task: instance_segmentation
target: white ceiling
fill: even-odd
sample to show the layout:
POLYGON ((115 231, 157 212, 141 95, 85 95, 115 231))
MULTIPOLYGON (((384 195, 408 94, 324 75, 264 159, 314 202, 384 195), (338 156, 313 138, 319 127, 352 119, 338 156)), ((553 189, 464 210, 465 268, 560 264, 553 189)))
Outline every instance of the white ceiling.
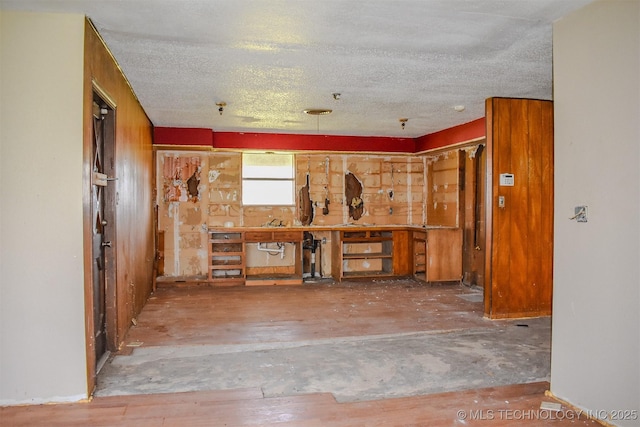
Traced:
POLYGON ((211 128, 218 131, 265 132, 344 135, 418 137, 484 116, 484 99, 494 96, 552 99, 552 22, 593 0, 325 0, 316 2, 300 0, 0 0, 2 9, 82 13, 91 19, 125 73, 154 126, 211 128), (308 116, 302 111, 309 108, 330 108, 334 112, 327 116, 308 116), (223 115, 218 114, 217 102, 227 102, 223 115), (399 118, 408 118, 404 131, 399 118), (463 112, 453 110, 458 105, 466 106, 463 112), (340 100, 334 100, 332 93, 341 93, 340 100))

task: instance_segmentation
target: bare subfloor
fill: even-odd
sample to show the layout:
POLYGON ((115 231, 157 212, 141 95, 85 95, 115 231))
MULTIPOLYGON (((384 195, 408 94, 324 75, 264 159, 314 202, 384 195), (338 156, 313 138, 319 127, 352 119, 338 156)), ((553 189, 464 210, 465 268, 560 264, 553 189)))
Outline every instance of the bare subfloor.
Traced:
MULTIPOLYGON (((561 412, 540 410, 541 401, 554 401, 543 394, 548 387, 550 359, 550 318, 492 321, 483 318, 481 293, 458 284, 428 285, 409 280, 274 287, 211 288, 207 287, 160 288, 147 304, 127 338, 125 348, 109 360, 100 373, 94 400, 87 404, 57 405, 42 418, 50 424, 59 417, 66 426, 78 417, 91 425, 105 424, 168 425, 381 425, 507 425, 592 424, 565 407, 561 412)), ((3 407, 2 416, 10 416, 19 425, 22 413, 3 407)), ((25 408, 33 422, 41 414, 35 406, 25 408)))
POLYGON ((130 336, 142 344, 129 355, 117 355, 101 370, 96 396, 258 388, 266 398, 313 393, 330 393, 340 402, 381 399, 549 380, 550 359, 550 318, 494 322, 481 318, 482 303, 468 297, 481 294, 459 285, 431 286, 405 280, 374 283, 233 289, 199 289, 163 290, 151 301, 130 336))

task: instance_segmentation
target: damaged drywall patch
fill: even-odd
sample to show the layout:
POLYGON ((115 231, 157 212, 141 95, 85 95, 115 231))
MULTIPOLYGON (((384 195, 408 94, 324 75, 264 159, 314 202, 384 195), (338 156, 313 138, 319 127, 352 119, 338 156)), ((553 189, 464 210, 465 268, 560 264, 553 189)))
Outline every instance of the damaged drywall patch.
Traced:
POLYGON ((191 175, 187 181, 187 186, 188 196, 190 200, 194 201, 198 201, 199 197, 199 190, 198 190, 200 182, 199 173, 199 168, 191 175))
POLYGON ((190 157, 166 156, 163 163, 163 193, 165 202, 184 202, 189 201, 198 202, 200 198, 199 190, 201 166, 201 161, 200 157, 192 156, 190 157))
POLYGON ((306 184, 300 189, 299 198, 299 219, 302 225, 309 225, 312 223, 314 214, 313 209, 313 202, 310 197, 310 177, 308 172, 306 178, 306 184))
POLYGON ((364 202, 362 198, 363 187, 361 182, 352 172, 347 172, 345 175, 345 195, 349 209, 349 216, 356 221, 362 217, 364 210, 364 202))

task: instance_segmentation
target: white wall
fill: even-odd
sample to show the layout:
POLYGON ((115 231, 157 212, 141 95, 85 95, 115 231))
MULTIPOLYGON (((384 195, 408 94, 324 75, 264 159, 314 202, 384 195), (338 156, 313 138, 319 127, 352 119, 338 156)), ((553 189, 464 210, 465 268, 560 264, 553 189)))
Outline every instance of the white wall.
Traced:
MULTIPOLYGON (((553 394, 597 416, 606 414, 601 411, 632 410, 640 411, 640 106, 640 3, 636 0, 598 0, 554 24, 555 189, 555 237, 551 388, 553 394), (569 220, 577 205, 588 205, 588 223, 579 223, 569 220)), ((639 426, 640 418, 638 414, 625 420, 606 420, 614 425, 639 426)))
POLYGON ((83 269, 82 190, 82 120, 84 17, 79 15, 30 14, 1 11, 0 16, 1 49, 0 54, 1 95, 0 138, 0 405, 77 400, 87 397, 83 269))

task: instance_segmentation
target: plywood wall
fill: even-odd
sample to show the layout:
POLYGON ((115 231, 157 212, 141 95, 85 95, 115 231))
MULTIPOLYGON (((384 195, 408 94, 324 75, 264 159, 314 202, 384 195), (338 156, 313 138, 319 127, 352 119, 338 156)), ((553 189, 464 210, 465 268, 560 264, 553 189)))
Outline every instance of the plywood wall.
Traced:
MULTIPOLYGON (((206 232, 209 227, 220 227, 228 222, 245 227, 261 226, 273 220, 292 226, 300 224, 298 206, 242 206, 241 152, 157 150, 157 159, 158 229, 164 236, 164 276, 205 278, 207 270, 207 239, 206 232)), ((346 224, 375 225, 425 225, 426 175, 426 158, 422 156, 392 155, 366 155, 323 153, 295 154, 296 196, 309 179, 309 192, 313 208, 313 219, 310 227, 332 226, 346 224), (363 214, 357 221, 350 216, 345 193, 345 175, 350 172, 362 183, 363 214)), ((319 229, 315 239, 330 238, 330 233, 319 229)), ((330 271, 330 256, 324 256, 322 269, 330 271)))
POLYGON ((307 174, 310 178, 310 196, 314 205, 313 225, 332 225, 349 224, 372 225, 423 225, 423 217, 425 182, 423 158, 409 156, 359 155, 348 155, 298 154, 296 158, 296 181, 298 187, 305 185, 307 174), (357 220, 350 217, 345 191, 345 176, 350 172, 362 183, 362 200, 364 204, 363 216, 357 220))
POLYGON ((445 152, 436 156, 428 158, 427 163, 427 179, 429 183, 429 188, 427 192, 426 215, 426 221, 429 226, 442 226, 457 227, 459 215, 458 210, 459 186, 459 154, 457 150, 445 152))

